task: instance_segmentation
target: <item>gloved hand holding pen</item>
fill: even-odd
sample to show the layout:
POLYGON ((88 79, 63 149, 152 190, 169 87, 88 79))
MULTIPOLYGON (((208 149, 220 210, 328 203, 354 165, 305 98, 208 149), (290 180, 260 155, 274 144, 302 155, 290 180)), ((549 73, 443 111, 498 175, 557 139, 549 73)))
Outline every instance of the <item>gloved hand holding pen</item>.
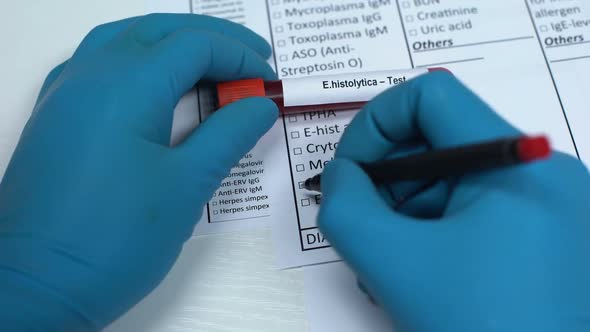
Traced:
POLYGON ((586 260, 590 249, 590 207, 587 201, 590 196, 590 177, 586 168, 575 158, 556 152, 549 161, 466 176, 451 182, 441 183, 413 199, 402 211, 395 211, 355 162, 372 162, 396 153, 410 142, 419 142, 436 149, 519 135, 518 131, 501 118, 450 74, 437 72, 416 79, 382 94, 365 107, 352 122, 342 138, 336 157, 322 175, 323 200, 319 220, 320 227, 330 242, 356 273, 367 290, 390 313, 399 332, 462 331, 586 331, 590 328, 590 266, 586 260))
POLYGON ((271 52, 270 47, 262 38, 240 25, 214 18, 194 15, 150 15, 107 24, 96 28, 88 35, 71 58, 49 75, 0 186, 0 331, 98 331, 121 315, 158 285, 174 263, 184 243, 191 235, 204 206, 229 171, 276 121, 279 111, 271 101, 260 98, 247 99, 227 106, 208 118, 185 142, 174 148, 169 147, 174 107, 181 97, 201 79, 226 80, 253 77, 274 78, 274 73, 265 61, 271 52))

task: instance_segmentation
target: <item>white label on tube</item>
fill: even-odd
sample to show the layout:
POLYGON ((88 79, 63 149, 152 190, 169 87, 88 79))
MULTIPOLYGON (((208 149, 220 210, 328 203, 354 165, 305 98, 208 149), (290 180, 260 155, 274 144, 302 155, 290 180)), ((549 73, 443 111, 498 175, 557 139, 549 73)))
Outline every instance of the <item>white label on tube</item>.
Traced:
POLYGON ((420 69, 382 71, 372 72, 344 74, 325 76, 316 76, 292 79, 286 79, 282 80, 283 87, 284 107, 356 102, 365 102, 370 100, 380 93, 389 88, 428 72, 428 68, 418 68, 420 69))

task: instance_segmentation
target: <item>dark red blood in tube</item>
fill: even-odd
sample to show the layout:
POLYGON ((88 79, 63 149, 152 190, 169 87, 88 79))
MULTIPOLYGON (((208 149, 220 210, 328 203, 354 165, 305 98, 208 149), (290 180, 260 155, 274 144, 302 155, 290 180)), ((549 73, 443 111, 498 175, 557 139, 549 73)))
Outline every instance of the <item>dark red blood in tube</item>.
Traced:
MULTIPOLYGON (((278 107, 282 114, 294 114, 313 111, 336 111, 353 110, 362 108, 368 101, 348 102, 306 105, 285 107, 284 102, 284 93, 282 81, 265 81, 259 78, 254 79, 247 79, 243 80, 219 83, 217 86, 218 106, 220 108, 226 105, 241 99, 258 96, 271 99, 278 107)), ((429 72, 436 71, 443 71, 450 72, 447 68, 437 67, 428 69, 429 72)))

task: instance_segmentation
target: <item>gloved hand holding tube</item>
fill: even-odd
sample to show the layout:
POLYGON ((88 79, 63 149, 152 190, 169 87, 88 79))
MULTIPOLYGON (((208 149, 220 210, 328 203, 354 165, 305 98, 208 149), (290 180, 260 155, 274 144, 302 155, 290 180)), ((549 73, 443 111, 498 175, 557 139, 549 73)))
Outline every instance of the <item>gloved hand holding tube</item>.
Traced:
POLYGON ((174 108, 180 98, 202 79, 217 81, 257 77, 274 80, 275 74, 265 61, 272 49, 263 39, 241 25, 206 16, 157 14, 129 19, 97 27, 87 36, 71 58, 49 75, 0 186, 0 330, 8 331, 98 331, 120 316, 158 285, 176 260, 185 241, 190 237, 207 201, 229 171, 276 121, 278 114, 277 106, 266 98, 251 98, 228 105, 211 116, 181 144, 173 148, 169 146, 174 108))

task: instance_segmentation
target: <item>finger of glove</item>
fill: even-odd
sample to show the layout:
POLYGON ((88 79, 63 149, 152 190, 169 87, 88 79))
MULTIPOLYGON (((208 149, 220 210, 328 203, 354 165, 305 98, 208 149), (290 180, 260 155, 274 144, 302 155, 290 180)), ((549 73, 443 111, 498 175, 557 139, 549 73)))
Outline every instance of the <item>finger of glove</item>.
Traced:
MULTIPOLYGON (((558 152, 554 152, 549 159, 532 163, 481 173, 473 174, 463 177, 456 187, 446 210, 446 215, 464 216, 491 215, 498 214, 497 207, 504 206, 503 211, 519 211, 530 205, 540 204, 544 206, 547 216, 551 216, 551 213, 559 213, 554 216, 555 220, 566 221, 571 220, 575 222, 577 218, 573 217, 569 218, 568 213, 588 206, 582 201, 590 195, 590 176, 587 169, 581 161, 575 157, 558 152)), ((467 221, 473 222, 478 218, 466 217, 467 221)), ((518 220, 527 223, 527 217, 518 220)), ((509 219, 510 223, 516 220, 509 219)))
POLYGON ((145 91, 149 91, 148 98, 143 98, 143 107, 138 108, 139 112, 147 109, 149 114, 143 114, 141 119, 143 128, 151 131, 156 127, 158 133, 157 137, 161 144, 168 144, 170 125, 174 108, 183 95, 196 85, 199 80, 203 79, 214 80, 230 80, 251 77, 260 77, 267 78, 274 75, 272 69, 260 55, 241 43, 218 34, 197 30, 190 29, 178 31, 170 35, 153 47, 147 50, 141 68, 142 77, 138 85, 145 91), (158 128, 163 126, 167 128, 158 128))
POLYGON ((173 73, 177 78, 182 90, 192 87, 196 82, 195 77, 213 81, 232 80, 255 77, 260 77, 264 79, 271 79, 275 77, 275 73, 265 59, 246 45, 240 42, 218 33, 208 32, 192 29, 187 29, 175 32, 157 44, 148 53, 155 58, 155 63, 163 68, 166 73, 173 73))
POLYGON ((73 58, 77 58, 91 53, 103 47, 108 44, 118 35, 123 31, 124 31, 140 19, 140 17, 133 17, 104 24, 98 26, 93 29, 87 34, 74 53, 73 58))
POLYGON ((41 88, 37 99, 36 104, 38 104, 41 99, 46 95, 49 90, 49 89, 59 76, 61 74, 68 62, 69 61, 65 61, 50 71, 45 80, 41 88))
POLYGON ((408 284, 409 278, 416 278, 411 272, 416 270, 416 264, 425 264, 421 260, 430 255, 433 247, 437 248, 437 241, 446 237, 444 229, 449 223, 418 221, 394 211, 385 203, 370 179, 354 162, 346 159, 336 159, 328 164, 322 175, 322 189, 323 195, 318 220, 319 227, 323 234, 344 260, 351 266, 370 294, 374 295, 376 301, 391 310, 393 298, 387 296, 395 293, 408 284))
POLYGON ((239 42, 253 50, 261 57, 267 59, 271 53, 271 47, 265 39, 243 25, 229 21, 209 16, 190 14, 150 14, 140 18, 124 32, 120 35, 123 40, 135 40, 145 45, 152 45, 157 43, 169 35, 178 31, 187 29, 204 31, 213 33, 222 34, 228 39, 232 39, 239 42))
POLYGON ((434 72, 419 77, 386 91, 367 104, 352 121, 343 135, 336 156, 367 162, 382 159, 399 144, 414 140, 425 139, 427 144, 435 148, 441 148, 511 135, 517 135, 518 131, 503 119, 452 75, 445 72, 434 72))
POLYGON ((393 211, 382 198, 379 192, 370 179, 359 166, 350 160, 342 159, 336 159, 328 164, 322 175, 322 203, 318 219, 319 226, 322 232, 343 258, 351 263, 354 267, 358 267, 368 256, 375 255, 380 245, 377 237, 385 237, 394 251, 408 241, 408 237, 416 233, 418 223, 413 223, 406 217, 393 211))
MULTIPOLYGON (((406 181, 390 184, 384 184, 378 187, 383 197, 393 209, 402 214, 419 218, 434 218, 441 215, 443 211, 452 187, 450 182, 446 180, 425 179, 414 181, 406 181)), ((401 143, 397 145, 391 153, 386 155, 384 159, 401 158, 412 154, 425 152, 429 149, 426 144, 422 142, 417 142, 421 144, 407 144, 401 143)))
POLYGON ((256 97, 241 100, 226 106, 215 112, 200 125, 183 143, 174 149, 177 158, 179 183, 186 190, 185 194, 188 199, 194 199, 194 197, 204 197, 208 200, 233 167, 255 146, 258 141, 276 122, 279 112, 275 103, 265 98, 256 97))
POLYGON ((407 183, 401 183, 390 186, 389 190, 395 193, 397 199, 391 204, 398 213, 417 218, 426 219, 432 219, 441 217, 446 207, 451 192, 453 187, 450 181, 446 180, 439 180, 437 181, 432 180, 408 183, 407 184, 409 188, 405 189, 399 188, 407 183))

